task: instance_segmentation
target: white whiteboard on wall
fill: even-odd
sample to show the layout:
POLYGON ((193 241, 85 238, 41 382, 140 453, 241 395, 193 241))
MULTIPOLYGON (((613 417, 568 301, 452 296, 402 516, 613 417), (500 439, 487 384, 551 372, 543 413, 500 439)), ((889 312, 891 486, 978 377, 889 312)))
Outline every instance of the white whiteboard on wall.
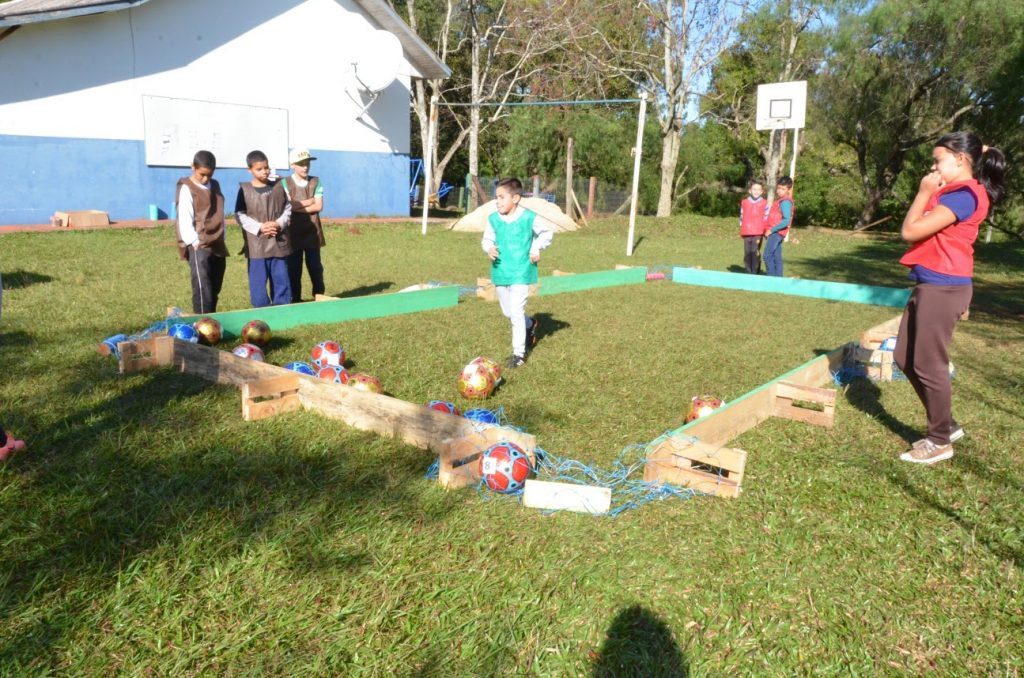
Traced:
POLYGON ((208 150, 215 154, 219 168, 245 168, 245 156, 255 148, 262 151, 269 157, 271 168, 286 169, 288 154, 288 111, 283 109, 144 95, 143 102, 145 133, 145 159, 147 165, 189 167, 197 150, 208 150))

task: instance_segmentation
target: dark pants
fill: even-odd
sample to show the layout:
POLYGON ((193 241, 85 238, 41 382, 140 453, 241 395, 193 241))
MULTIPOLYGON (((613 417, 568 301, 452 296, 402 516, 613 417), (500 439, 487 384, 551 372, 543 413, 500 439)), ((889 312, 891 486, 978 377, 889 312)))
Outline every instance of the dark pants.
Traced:
POLYGON ((285 305, 291 303, 291 292, 288 267, 288 257, 270 257, 266 258, 248 259, 248 272, 251 306, 256 308, 272 305, 285 305))
POLYGON ((312 292, 314 296, 318 294, 326 294, 321 257, 321 251, 319 247, 312 247, 294 251, 289 260, 289 274, 292 297, 292 304, 301 301, 303 260, 305 257, 305 265, 308 270, 312 286, 312 292))
POLYGON ((763 253, 767 275, 779 277, 783 276, 783 271, 782 248, 784 237, 778 234, 770 234, 766 239, 763 253))
POLYGON ((760 246, 761 236, 743 236, 744 246, 744 265, 747 273, 755 274, 760 272, 760 246))
POLYGON ((949 434, 953 426, 951 403, 952 390, 949 369, 949 348, 957 321, 962 313, 968 309, 972 296, 972 285, 952 286, 918 284, 914 289, 903 314, 893 359, 910 381, 926 409, 928 424, 927 438, 939 445, 949 444, 949 434))
POLYGON ((189 246, 187 252, 192 288, 192 313, 203 314, 216 312, 219 295, 221 291, 226 267, 226 261, 224 257, 214 255, 209 249, 189 246))

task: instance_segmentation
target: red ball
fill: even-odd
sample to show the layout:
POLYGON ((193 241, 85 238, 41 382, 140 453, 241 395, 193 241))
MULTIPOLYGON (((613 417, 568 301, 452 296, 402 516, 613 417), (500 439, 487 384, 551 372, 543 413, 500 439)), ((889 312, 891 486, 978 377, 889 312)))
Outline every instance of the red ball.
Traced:
POLYGON ((329 365, 319 369, 317 373, 318 378, 340 384, 347 384, 350 378, 349 374, 344 367, 335 365, 329 365))
POLYGON ((502 493, 513 493, 522 488, 532 472, 530 461, 526 453, 517 445, 508 441, 503 441, 490 446, 483 454, 480 459, 479 466, 481 477, 490 489, 502 493))

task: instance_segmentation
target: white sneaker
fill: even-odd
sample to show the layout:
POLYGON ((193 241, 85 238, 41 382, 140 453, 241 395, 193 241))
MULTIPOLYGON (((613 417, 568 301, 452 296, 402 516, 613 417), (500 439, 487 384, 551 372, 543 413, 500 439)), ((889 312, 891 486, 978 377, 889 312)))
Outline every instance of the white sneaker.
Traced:
POLYGON ((900 455, 900 460, 909 462, 930 465, 951 458, 954 454, 953 448, 951 444, 943 445, 936 445, 926 438, 919 446, 916 444, 908 451, 900 455))

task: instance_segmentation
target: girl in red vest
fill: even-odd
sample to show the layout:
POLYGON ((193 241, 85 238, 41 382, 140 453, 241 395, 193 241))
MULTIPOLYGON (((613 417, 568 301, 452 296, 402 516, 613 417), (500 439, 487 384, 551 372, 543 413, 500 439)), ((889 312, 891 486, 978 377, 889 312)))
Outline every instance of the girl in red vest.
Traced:
POLYGON ((1004 156, 998 149, 983 146, 977 136, 968 132, 956 132, 940 137, 932 151, 932 171, 921 180, 919 190, 903 222, 901 235, 911 246, 899 262, 910 268, 910 277, 916 284, 902 317, 894 358, 911 383, 925 407, 928 421, 927 436, 917 442, 899 458, 912 463, 932 464, 953 457, 952 443, 965 434, 952 417, 948 350, 957 320, 967 310, 972 297, 973 245, 991 204, 997 203, 1003 196, 1004 156))

